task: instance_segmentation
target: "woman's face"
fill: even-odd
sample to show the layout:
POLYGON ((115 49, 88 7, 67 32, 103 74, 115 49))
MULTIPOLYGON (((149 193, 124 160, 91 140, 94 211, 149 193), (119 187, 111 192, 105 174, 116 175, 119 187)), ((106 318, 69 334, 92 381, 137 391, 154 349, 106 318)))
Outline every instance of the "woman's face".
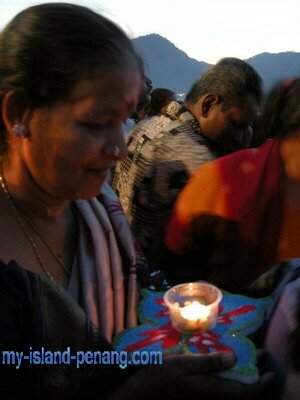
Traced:
POLYGON ((29 125, 30 138, 22 142, 22 157, 26 167, 36 183, 41 189, 55 198, 68 199, 84 198, 88 199, 99 194, 100 189, 115 159, 114 153, 116 145, 125 157, 127 153, 126 144, 124 139, 123 122, 132 113, 138 98, 141 82, 139 71, 131 68, 101 73, 91 80, 81 81, 76 85, 69 100, 60 102, 47 109, 38 109, 33 112, 29 125))

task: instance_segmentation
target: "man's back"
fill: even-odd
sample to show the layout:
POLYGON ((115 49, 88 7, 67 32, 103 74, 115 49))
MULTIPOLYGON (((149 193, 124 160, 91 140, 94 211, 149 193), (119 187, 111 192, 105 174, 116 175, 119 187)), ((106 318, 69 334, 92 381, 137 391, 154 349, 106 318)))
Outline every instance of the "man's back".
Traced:
POLYGON ((198 123, 186 109, 182 108, 171 118, 166 116, 154 117, 139 124, 129 137, 128 142, 128 158, 117 165, 113 181, 113 187, 119 196, 125 212, 134 232, 139 239, 146 254, 150 253, 157 242, 161 241, 164 234, 164 228, 175 200, 187 181, 192 172, 200 165, 212 160, 218 156, 212 147, 210 142, 203 137, 198 123))

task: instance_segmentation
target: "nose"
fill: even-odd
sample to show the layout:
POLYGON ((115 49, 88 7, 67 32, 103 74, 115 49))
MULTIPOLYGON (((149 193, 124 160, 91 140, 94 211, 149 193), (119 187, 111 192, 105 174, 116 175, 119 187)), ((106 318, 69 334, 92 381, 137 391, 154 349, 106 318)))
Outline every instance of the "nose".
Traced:
POLYGON ((147 87, 149 93, 151 91, 153 86, 152 85, 152 80, 148 77, 144 75, 144 80, 146 88, 147 87))
POLYGON ((127 156, 127 147, 125 139, 125 132, 122 124, 115 132, 110 135, 107 142, 104 146, 102 152, 103 155, 107 157, 111 158, 114 160, 122 160, 126 158, 127 156))

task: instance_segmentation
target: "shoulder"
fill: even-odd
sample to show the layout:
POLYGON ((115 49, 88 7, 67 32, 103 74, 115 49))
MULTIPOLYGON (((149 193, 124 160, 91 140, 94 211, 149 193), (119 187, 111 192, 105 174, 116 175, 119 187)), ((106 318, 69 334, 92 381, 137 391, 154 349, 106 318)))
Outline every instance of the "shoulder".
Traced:
POLYGON ((265 143, 261 146, 257 148, 249 149, 245 149, 237 151, 229 155, 220 158, 218 161, 222 166, 226 166, 234 168, 235 166, 240 165, 244 161, 251 163, 256 166, 261 167, 261 163, 268 158, 269 155, 273 153, 277 153, 278 148, 280 141, 276 139, 272 139, 265 143))
POLYGON ((130 118, 127 118, 124 123, 123 126, 124 130, 124 134, 126 134, 132 130, 136 124, 135 121, 130 118))
POLYGON ((232 180, 236 180, 237 176, 245 176, 256 167, 256 160, 259 154, 259 149, 245 149, 233 153, 229 155, 218 158, 212 161, 201 166, 195 171, 195 175, 198 179, 202 179, 210 175, 215 175, 219 173, 223 176, 228 175, 226 176, 231 177, 232 180))
POLYGON ((215 155, 205 143, 201 142, 200 135, 195 133, 190 134, 185 129, 181 131, 182 123, 174 122, 167 127, 172 129, 165 132, 164 136, 156 140, 153 147, 156 161, 160 161, 162 160, 167 162, 172 161, 181 164, 183 168, 191 174, 202 165, 215 159, 215 155))
POLYGON ((172 119, 165 115, 161 115, 159 116, 155 116, 148 118, 145 119, 139 122, 128 134, 128 143, 130 143, 139 138, 140 136, 145 135, 151 139, 152 139, 162 130, 170 123, 172 122, 172 119))

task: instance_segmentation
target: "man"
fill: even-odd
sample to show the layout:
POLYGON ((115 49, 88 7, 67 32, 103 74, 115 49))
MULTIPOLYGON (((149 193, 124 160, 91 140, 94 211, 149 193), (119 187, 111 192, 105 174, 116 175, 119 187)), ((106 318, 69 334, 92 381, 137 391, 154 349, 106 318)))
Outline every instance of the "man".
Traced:
POLYGON ((142 121, 130 134, 128 140, 128 158, 117 165, 113 183, 113 187, 119 196, 133 230, 139 239, 146 255, 151 261, 157 245, 161 243, 163 237, 165 224, 173 204, 178 194, 194 170, 202 164, 246 146, 251 140, 251 128, 256 115, 262 94, 261 87, 261 79, 253 68, 243 61, 233 58, 226 58, 204 73, 192 87, 183 106, 175 102, 170 103, 165 115, 142 121))

